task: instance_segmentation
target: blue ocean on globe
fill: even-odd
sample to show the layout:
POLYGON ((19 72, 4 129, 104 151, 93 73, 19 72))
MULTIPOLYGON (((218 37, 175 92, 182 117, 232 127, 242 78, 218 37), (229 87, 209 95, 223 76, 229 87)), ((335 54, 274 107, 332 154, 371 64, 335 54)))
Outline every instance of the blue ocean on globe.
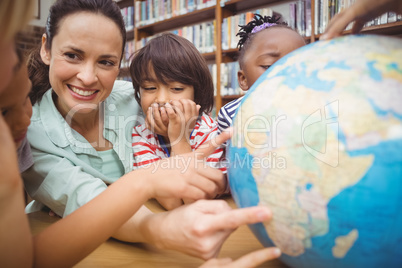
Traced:
POLYGON ((243 99, 233 121, 233 134, 227 149, 227 158, 229 162, 228 176, 232 195, 238 207, 261 205, 270 207, 274 216, 270 222, 249 225, 252 231, 264 247, 276 246, 282 250, 281 261, 292 267, 402 267, 402 39, 372 35, 356 35, 312 43, 289 54, 277 62, 259 78, 243 99))

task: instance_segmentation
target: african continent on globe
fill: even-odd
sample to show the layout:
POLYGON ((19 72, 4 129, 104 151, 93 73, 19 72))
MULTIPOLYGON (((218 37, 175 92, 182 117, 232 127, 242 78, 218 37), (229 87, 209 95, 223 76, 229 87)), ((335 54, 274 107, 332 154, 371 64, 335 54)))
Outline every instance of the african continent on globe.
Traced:
POLYGON ((343 37, 328 41, 316 42, 299 49, 282 58, 260 77, 243 99, 233 121, 233 136, 228 147, 227 156, 229 163, 228 177, 233 197, 239 207, 262 205, 270 207, 274 213, 271 222, 249 226, 264 246, 278 246, 283 253, 281 260, 288 265, 295 267, 402 267, 402 40, 398 38, 360 35, 343 37))

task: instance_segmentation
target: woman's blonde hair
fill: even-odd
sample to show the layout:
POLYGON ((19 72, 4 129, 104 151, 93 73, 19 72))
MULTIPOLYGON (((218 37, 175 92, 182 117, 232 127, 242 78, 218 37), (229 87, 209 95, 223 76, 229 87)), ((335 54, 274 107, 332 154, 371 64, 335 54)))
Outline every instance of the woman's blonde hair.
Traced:
POLYGON ((28 22, 33 18, 33 5, 35 1, 29 0, 0 0, 0 39, 9 40, 14 37, 17 32, 23 29, 28 22))

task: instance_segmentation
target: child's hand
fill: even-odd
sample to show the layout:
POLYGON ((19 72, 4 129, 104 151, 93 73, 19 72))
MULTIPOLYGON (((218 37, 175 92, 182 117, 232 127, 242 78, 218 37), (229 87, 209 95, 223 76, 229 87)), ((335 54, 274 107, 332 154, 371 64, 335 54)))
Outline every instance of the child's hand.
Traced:
POLYGON ((210 167, 205 163, 205 159, 232 135, 228 132, 224 132, 208 142, 202 145, 194 152, 165 159, 156 162, 134 172, 144 172, 144 174, 134 176, 144 179, 144 190, 147 194, 148 198, 182 198, 195 200, 215 197, 217 193, 221 193, 225 189, 226 183, 225 178, 220 170, 210 167))
POLYGON ((147 112, 146 119, 146 124, 148 129, 155 133, 163 136, 167 136, 168 130, 169 119, 165 107, 159 107, 159 103, 153 103, 149 108, 147 112))
POLYGON ((173 145, 181 141, 186 141, 188 144, 188 139, 191 132, 193 130, 199 114, 200 106, 193 101, 188 99, 180 99, 171 101, 165 105, 165 106, 169 120, 168 131, 168 136, 171 144, 173 145))

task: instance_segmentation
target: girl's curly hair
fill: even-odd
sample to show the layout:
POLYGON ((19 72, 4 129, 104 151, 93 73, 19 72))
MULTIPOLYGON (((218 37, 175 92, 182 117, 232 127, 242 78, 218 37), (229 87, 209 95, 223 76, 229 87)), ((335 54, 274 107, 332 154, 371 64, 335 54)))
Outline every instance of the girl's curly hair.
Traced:
POLYGON ((254 18, 246 25, 239 25, 240 29, 236 36, 240 36, 240 39, 237 45, 239 49, 239 55, 238 60, 241 68, 242 68, 244 56, 247 50, 250 46, 254 37, 258 32, 254 33, 252 32, 254 28, 261 25, 265 23, 273 23, 277 24, 269 27, 270 28, 278 27, 285 28, 295 31, 285 22, 278 22, 282 17, 274 15, 272 16, 262 16, 258 14, 254 14, 254 18))
POLYGON ((240 52, 243 47, 247 45, 248 41, 254 33, 252 33, 252 30, 257 26, 261 25, 265 23, 275 23, 276 25, 270 27, 284 26, 290 28, 287 24, 286 22, 279 22, 280 18, 280 16, 273 15, 272 17, 270 16, 262 16, 258 14, 254 14, 254 18, 248 24, 244 25, 239 25, 240 29, 238 33, 235 35, 240 37, 240 39, 237 45, 238 46, 240 52))

